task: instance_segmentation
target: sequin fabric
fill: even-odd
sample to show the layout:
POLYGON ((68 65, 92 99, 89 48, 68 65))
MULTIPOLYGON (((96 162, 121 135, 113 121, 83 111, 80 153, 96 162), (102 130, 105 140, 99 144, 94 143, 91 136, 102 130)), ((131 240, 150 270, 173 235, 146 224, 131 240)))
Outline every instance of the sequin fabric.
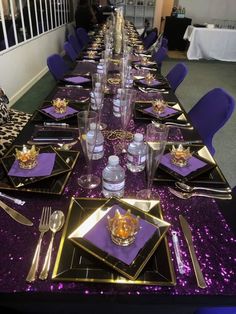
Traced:
MULTIPOLYGON (((61 196, 44 195, 25 193, 16 195, 26 201, 26 205, 20 206, 4 201, 33 221, 33 227, 26 227, 12 220, 4 211, 0 211, 0 230, 1 248, 0 271, 0 292, 56 292, 79 293, 85 295, 135 295, 139 296, 146 295, 187 295, 191 296, 198 295, 236 295, 235 269, 236 259, 236 239, 220 211, 218 204, 213 199, 199 198, 194 198, 187 200, 178 199, 169 192, 167 187, 155 185, 152 193, 159 193, 164 219, 170 223, 171 227, 167 237, 176 274, 177 282, 175 287, 147 286, 100 284, 71 282, 54 282, 49 279, 45 281, 38 280, 31 284, 26 283, 25 279, 29 270, 34 252, 39 236, 38 227, 42 206, 52 206, 53 210, 61 210, 66 214, 72 196, 93 198, 102 197, 101 186, 89 191, 80 188, 77 183, 77 179, 85 170, 83 152, 80 156, 73 170, 70 178, 61 196), (189 223, 192 229, 194 246, 208 287, 203 290, 198 288, 186 242, 179 224, 179 214, 183 215, 189 223), (186 270, 185 275, 179 275, 170 234, 172 230, 176 231, 179 237, 180 246, 186 270)), ((146 183, 144 172, 136 174, 130 173, 126 168, 126 157, 123 153, 120 157, 121 164, 126 170, 125 197, 135 197, 137 191, 145 187, 146 183)), ((103 159, 93 162, 93 172, 100 177, 110 155, 119 152, 120 139, 116 138, 112 140, 107 139, 107 134, 105 131, 105 155, 103 159)), ((107 130, 117 130, 121 128, 119 119, 112 116, 112 95, 107 95, 105 101, 102 116, 102 121, 108 124, 107 130)), ((48 231, 43 238, 39 270, 41 269, 51 235, 48 231)), ((137 131, 142 133, 146 131, 143 123, 132 120, 127 130, 133 133, 137 131)), ((52 265, 54 264, 60 240, 61 233, 56 234, 52 256, 52 265)), ((179 140, 183 138, 180 130, 172 129, 169 135, 170 140, 179 140)), ((74 149, 80 149, 79 143, 74 149)), ((73 97, 73 90, 69 96, 73 97)), ((144 98, 144 93, 139 95, 144 98)))

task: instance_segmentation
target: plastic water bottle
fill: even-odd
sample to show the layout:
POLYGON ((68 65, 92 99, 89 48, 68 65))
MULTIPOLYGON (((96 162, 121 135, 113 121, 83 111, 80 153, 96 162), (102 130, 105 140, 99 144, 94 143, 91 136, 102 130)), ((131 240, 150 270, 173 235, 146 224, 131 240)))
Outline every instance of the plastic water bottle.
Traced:
POLYGON ((134 134, 134 140, 129 144, 127 157, 128 161, 127 162, 127 168, 132 172, 140 172, 144 170, 145 166, 147 150, 146 143, 144 143, 143 138, 143 134, 139 133, 134 134))
POLYGON ((92 160, 97 160, 101 159, 104 155, 104 137, 98 126, 94 123, 91 123, 90 126, 90 130, 87 134, 87 136, 89 135, 90 137, 90 133, 94 135, 92 136, 95 136, 95 129, 97 126, 97 135, 95 145, 93 151, 92 160))
POLYGON ((116 117, 121 117, 120 106, 120 97, 122 89, 120 88, 117 89, 117 94, 115 96, 113 100, 113 115, 116 117))
POLYGON ((117 198, 123 197, 124 193, 125 179, 125 170, 120 166, 119 161, 119 157, 114 155, 111 155, 108 160, 108 164, 104 169, 102 173, 102 191, 103 195, 107 198, 113 197, 119 197, 117 198))

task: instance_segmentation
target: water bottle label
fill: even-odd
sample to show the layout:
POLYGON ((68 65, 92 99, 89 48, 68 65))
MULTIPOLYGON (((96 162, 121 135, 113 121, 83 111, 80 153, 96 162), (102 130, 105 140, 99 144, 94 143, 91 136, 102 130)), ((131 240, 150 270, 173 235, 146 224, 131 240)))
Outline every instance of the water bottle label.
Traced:
POLYGON ((94 153, 99 153, 103 151, 104 149, 103 144, 99 145, 96 145, 94 149, 94 153))
POLYGON ((118 183, 114 183, 106 182, 104 179, 103 182, 103 188, 107 190, 108 191, 119 191, 123 189, 125 184, 125 181, 123 181, 118 183))
POLYGON ((140 165, 142 164, 146 161, 146 157, 145 155, 143 156, 139 155, 133 156, 135 155, 128 154, 127 156, 128 162, 129 160, 132 164, 136 165, 140 165))
POLYGON ((120 107, 116 106, 113 106, 113 111, 116 112, 120 112, 120 107))

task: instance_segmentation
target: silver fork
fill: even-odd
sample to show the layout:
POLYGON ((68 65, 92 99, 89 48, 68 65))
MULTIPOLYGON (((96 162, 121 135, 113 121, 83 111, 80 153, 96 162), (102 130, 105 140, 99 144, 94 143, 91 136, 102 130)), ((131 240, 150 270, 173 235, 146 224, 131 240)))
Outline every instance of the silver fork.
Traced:
POLYGON ((27 282, 31 282, 35 281, 38 268, 39 258, 41 248, 41 244, 43 236, 49 229, 49 220, 51 213, 51 207, 43 207, 39 225, 39 230, 40 234, 38 242, 36 248, 31 266, 31 267, 27 276, 26 279, 27 282))
POLYGON ((168 188, 171 193, 179 198, 184 199, 188 199, 195 196, 201 197, 205 197, 209 198, 225 200, 230 200, 232 199, 232 195, 230 194, 220 194, 214 193, 194 192, 190 193, 186 192, 181 192, 174 189, 170 187, 168 187, 168 188))

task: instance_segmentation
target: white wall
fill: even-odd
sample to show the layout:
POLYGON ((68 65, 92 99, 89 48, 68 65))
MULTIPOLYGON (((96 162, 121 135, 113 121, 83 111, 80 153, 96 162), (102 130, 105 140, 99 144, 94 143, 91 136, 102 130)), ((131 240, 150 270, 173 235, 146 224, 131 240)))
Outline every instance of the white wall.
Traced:
MULTIPOLYGON (((49 32, 36 37, 34 39, 24 43, 0 55, 0 85, 8 96, 10 100, 10 105, 12 105, 34 84, 48 71, 46 60, 49 55, 53 53, 62 53, 63 49, 63 44, 66 37, 66 26, 64 25, 49 32)), ((68 26, 69 30, 70 32, 70 26, 68 26)))
POLYGON ((227 20, 236 20, 236 0, 179 0, 179 5, 186 8, 186 17, 192 18, 192 23, 203 23, 205 22, 210 23, 214 21, 214 19, 227 20))

